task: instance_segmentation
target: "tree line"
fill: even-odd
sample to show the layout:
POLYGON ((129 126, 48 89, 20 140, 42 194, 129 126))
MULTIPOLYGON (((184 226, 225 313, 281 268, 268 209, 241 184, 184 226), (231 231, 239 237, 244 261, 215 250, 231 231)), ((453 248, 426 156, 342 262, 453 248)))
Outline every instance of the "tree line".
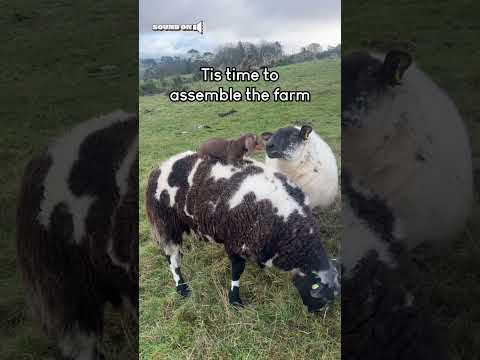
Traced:
POLYGON ((227 67, 235 67, 239 70, 255 70, 265 67, 271 67, 291 64, 329 57, 340 56, 341 44, 324 49, 317 43, 312 43, 302 48, 300 52, 289 55, 285 54, 283 47, 279 42, 264 42, 257 44, 246 42, 239 42, 235 44, 227 44, 219 47, 215 52, 201 52, 195 49, 191 49, 183 56, 163 56, 158 59, 146 58, 140 60, 140 95, 146 95, 188 88, 188 84, 201 79, 200 66, 212 66, 222 71, 227 67))

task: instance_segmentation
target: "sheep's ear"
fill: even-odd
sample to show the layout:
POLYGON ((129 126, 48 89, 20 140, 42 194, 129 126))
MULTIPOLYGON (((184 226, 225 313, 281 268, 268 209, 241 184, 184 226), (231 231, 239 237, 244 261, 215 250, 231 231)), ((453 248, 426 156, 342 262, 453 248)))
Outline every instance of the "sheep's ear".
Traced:
POLYGON ((388 84, 393 86, 400 84, 404 73, 411 64, 412 60, 411 55, 405 52, 395 50, 387 53, 385 57, 382 69, 382 74, 385 80, 388 84))
POLYGON ((313 130, 311 126, 307 125, 303 125, 300 131, 300 136, 303 140, 307 140, 309 136, 312 131, 313 130))
POLYGON ((263 132, 261 135, 261 137, 263 140, 268 142, 273 135, 273 133, 269 132, 263 132))

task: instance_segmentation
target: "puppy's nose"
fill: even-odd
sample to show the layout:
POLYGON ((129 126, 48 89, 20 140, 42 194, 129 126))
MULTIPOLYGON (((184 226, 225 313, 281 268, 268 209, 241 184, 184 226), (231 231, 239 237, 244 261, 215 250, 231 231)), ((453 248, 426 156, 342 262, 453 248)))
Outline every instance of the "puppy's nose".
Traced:
POLYGON ((257 150, 264 150, 265 147, 263 143, 260 143, 256 145, 255 148, 257 150))

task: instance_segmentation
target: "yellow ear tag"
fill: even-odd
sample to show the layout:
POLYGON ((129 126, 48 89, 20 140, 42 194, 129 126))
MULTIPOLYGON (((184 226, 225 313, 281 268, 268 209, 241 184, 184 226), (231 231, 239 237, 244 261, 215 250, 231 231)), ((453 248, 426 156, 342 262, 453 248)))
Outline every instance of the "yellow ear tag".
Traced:
POLYGON ((318 284, 313 284, 312 287, 313 290, 315 290, 319 288, 321 286, 318 284))
POLYGON ((400 71, 397 70, 395 73, 395 79, 398 83, 401 79, 400 71))
POLYGON ((304 136, 304 140, 307 140, 309 136, 309 133, 305 133, 304 136))

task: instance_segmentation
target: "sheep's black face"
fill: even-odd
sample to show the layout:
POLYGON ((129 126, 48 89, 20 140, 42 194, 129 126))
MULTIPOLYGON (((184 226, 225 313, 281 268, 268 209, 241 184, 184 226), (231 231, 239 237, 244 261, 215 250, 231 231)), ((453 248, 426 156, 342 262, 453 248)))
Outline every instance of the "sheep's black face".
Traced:
POLYGON ((305 125, 300 129, 293 127, 289 127, 278 129, 275 133, 265 132, 262 134, 262 138, 267 142, 265 148, 269 158, 273 158, 289 160, 295 160, 302 152, 312 130, 311 126, 305 125))
POLYGON ((304 276, 298 275, 294 275, 293 282, 300 294, 304 305, 307 306, 309 312, 316 312, 320 310, 329 302, 334 301, 335 297, 340 295, 340 284, 338 271, 332 262, 328 270, 318 272, 314 271, 304 276))
POLYGON ((386 55, 383 61, 365 52, 356 52, 349 54, 342 59, 342 84, 341 88, 342 100, 342 126, 350 126, 361 127, 364 114, 368 112, 370 108, 379 102, 379 98, 387 92, 389 88, 400 85, 404 73, 411 64, 412 60, 409 54, 399 51, 390 51, 386 55))

